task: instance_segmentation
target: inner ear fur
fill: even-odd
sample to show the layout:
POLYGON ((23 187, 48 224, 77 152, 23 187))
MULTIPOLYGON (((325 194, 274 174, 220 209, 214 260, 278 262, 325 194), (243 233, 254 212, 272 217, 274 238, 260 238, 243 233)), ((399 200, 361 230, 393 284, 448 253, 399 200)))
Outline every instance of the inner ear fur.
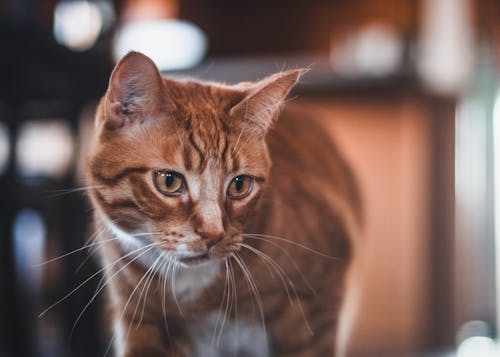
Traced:
POLYGON ((244 98, 230 110, 230 115, 236 120, 242 120, 250 123, 254 125, 256 130, 261 133, 266 133, 277 118, 286 98, 301 76, 305 72, 302 68, 295 70, 289 70, 272 75, 252 85, 245 83, 241 83, 244 93, 244 98))
POLYGON ((105 127, 109 129, 118 129, 130 122, 137 119, 142 121, 148 114, 163 104, 164 100, 163 87, 163 82, 160 74, 156 66, 150 58, 138 52, 130 52, 120 61, 113 71, 111 75, 107 92, 104 101, 104 111, 105 127))

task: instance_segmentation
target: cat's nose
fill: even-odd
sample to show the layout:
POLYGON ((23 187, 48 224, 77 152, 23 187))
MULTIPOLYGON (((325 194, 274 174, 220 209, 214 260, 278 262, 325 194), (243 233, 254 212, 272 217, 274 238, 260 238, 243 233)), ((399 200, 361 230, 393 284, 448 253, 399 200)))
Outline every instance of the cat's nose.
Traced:
POLYGON ((202 238, 202 239, 206 241, 207 248, 210 248, 222 239, 224 235, 224 231, 214 230, 210 230, 200 229, 195 232, 202 238))

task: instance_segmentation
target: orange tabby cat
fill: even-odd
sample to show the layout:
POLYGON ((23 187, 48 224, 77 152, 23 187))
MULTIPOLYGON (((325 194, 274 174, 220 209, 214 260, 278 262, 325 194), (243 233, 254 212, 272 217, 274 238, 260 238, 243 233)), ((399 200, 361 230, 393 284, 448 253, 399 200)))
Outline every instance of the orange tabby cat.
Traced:
POLYGON ((345 273, 352 255, 350 224, 359 221, 359 199, 352 175, 319 121, 289 104, 283 107, 286 97, 302 73, 299 69, 281 72, 258 82, 229 85, 174 80, 162 77, 151 60, 140 53, 129 53, 117 66, 112 74, 108 90, 97 109, 95 141, 88 162, 88 182, 92 189, 90 195, 95 211, 95 223, 101 233, 98 238, 112 312, 114 349, 117 356, 325 356, 334 354, 339 313, 344 292, 345 273))

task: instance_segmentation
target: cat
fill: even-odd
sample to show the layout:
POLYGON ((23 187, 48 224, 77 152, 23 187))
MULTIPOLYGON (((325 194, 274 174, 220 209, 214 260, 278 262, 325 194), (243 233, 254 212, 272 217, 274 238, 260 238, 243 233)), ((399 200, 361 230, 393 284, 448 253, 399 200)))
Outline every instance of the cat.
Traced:
POLYGON ((335 354, 339 315, 345 290, 345 277, 354 252, 354 231, 361 221, 361 200, 353 173, 326 132, 325 123, 310 116, 308 111, 285 101, 302 74, 302 70, 283 71, 256 82, 230 85, 162 77, 152 60, 140 53, 131 52, 121 60, 112 73, 107 91, 97 107, 93 142, 86 166, 100 255, 105 273, 104 278, 111 312, 113 348, 116 356, 326 356, 335 354))

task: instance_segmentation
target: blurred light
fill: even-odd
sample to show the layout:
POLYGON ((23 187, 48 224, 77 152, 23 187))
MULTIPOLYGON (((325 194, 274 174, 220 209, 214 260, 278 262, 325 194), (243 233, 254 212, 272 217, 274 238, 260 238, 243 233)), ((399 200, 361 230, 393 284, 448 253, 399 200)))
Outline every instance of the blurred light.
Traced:
POLYGON ((58 3, 55 9, 54 20, 54 34, 57 41, 61 44, 71 49, 78 51, 83 51, 92 47, 100 34, 103 26, 103 17, 98 5, 87 1, 77 0, 75 1, 62 1, 58 3))
POLYGON ((471 74, 474 57, 473 31, 471 10, 473 7, 470 0, 424 0, 423 5, 423 21, 419 44, 418 72, 426 84, 437 93, 455 95, 461 92, 467 84, 471 74))
MULTIPOLYGON (((487 156, 485 144, 487 141, 487 114, 479 102, 473 99, 463 100, 457 108, 455 120, 456 125, 455 128, 456 133, 455 146, 455 190, 458 202, 461 209, 466 209, 466 215, 484 215, 484 213, 478 206, 482 205, 486 199, 486 194, 485 187, 487 180, 487 156)), ((480 220, 481 226, 485 226, 483 222, 480 220)))
POLYGON ((45 237, 46 232, 44 222, 39 213, 31 209, 24 209, 17 214, 14 220, 13 227, 13 245, 15 264, 19 287, 31 293, 35 293, 39 290, 42 280, 42 270, 39 265, 43 262, 44 257, 45 237))
POLYGON ((465 340, 471 337, 482 336, 487 336, 491 335, 492 330, 490 326, 487 322, 480 320, 470 320, 463 323, 459 328, 456 335, 456 339, 458 346, 465 340))
POLYGON ((474 336, 466 339, 460 344, 457 350, 457 357, 495 357, 499 356, 499 350, 494 340, 488 337, 480 336, 474 336))
POLYGON ((73 154, 73 140, 70 129, 66 123, 60 120, 51 120, 49 121, 29 121, 22 125, 19 131, 19 136, 16 145, 16 162, 18 170, 23 177, 32 177, 45 176, 54 178, 58 178, 64 175, 67 171, 71 163, 73 154))
POLYGON ((500 89, 496 96, 493 108, 493 129, 494 173, 494 216, 495 238, 495 260, 496 290, 496 298, 497 304, 496 308, 497 314, 496 319, 497 329, 500 329, 500 89))
POLYGON ((396 30, 386 25, 380 24, 374 24, 364 27, 360 30, 346 37, 336 45, 332 45, 330 57, 332 67, 335 72, 341 75, 353 77, 354 76, 387 76, 397 71, 402 64, 403 54, 403 47, 402 42, 396 30))
POLYGON ((10 142, 9 138, 8 129, 5 124, 4 124, 0 122, 0 174, 2 174, 5 170, 7 166, 9 158, 10 150, 10 142))
POLYGON ((121 19, 124 23, 133 21, 144 20, 151 20, 170 19, 177 18, 179 14, 179 0, 135 0, 133 1, 126 1, 121 9, 120 14, 121 19))
POLYGON ((98 8, 100 12, 102 19, 102 31, 100 32, 105 32, 110 29, 116 20, 116 15, 112 2, 109 0, 99 0, 101 1, 96 1, 95 4, 98 8))
POLYGON ((190 68, 198 64, 203 58, 205 54, 207 45, 206 37, 201 30, 194 25, 184 21, 174 20, 157 20, 153 21, 134 21, 124 24, 118 32, 115 38, 113 51, 114 57, 117 62, 130 51, 138 51, 146 55, 152 59, 160 70, 177 70, 190 68))

